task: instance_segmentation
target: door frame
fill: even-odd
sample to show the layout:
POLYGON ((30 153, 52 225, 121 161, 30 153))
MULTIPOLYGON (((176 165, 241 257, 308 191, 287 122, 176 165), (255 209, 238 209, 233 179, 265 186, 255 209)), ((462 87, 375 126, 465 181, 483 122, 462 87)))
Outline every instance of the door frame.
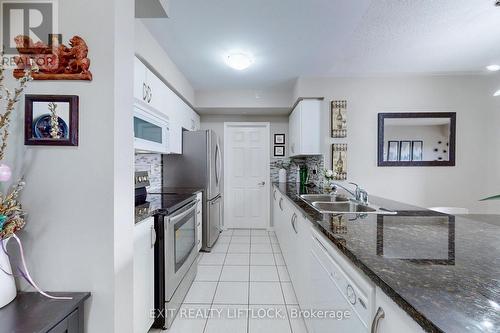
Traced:
MULTIPOLYGON (((228 175, 227 171, 229 166, 227 138, 228 129, 232 127, 258 127, 265 128, 266 130, 265 140, 267 143, 265 148, 266 156, 263 163, 266 163, 267 176, 265 178, 267 191, 265 191, 266 198, 265 203, 266 214, 264 214, 267 220, 265 226, 268 231, 271 227, 270 223, 271 217, 270 200, 271 196, 270 169, 270 163, 271 159, 270 156, 271 152, 270 147, 270 140, 271 136, 270 131, 270 122, 224 122, 224 134, 223 143, 224 149, 224 174, 228 175)), ((224 215, 224 229, 227 229, 228 225, 225 221, 229 221, 229 211, 230 207, 226 204, 226 200, 224 200, 224 205, 223 209, 224 215)), ((224 197, 229 191, 229 176, 224 181, 224 197)))

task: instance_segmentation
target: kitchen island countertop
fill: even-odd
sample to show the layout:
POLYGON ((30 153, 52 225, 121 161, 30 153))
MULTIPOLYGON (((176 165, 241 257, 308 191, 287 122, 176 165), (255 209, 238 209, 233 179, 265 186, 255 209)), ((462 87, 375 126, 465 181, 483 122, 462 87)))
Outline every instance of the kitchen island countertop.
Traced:
POLYGON ((274 183, 277 189, 292 201, 297 208, 355 265, 428 332, 458 333, 463 332, 500 332, 500 216, 490 215, 450 216, 425 209, 373 196, 369 198, 371 202, 384 208, 397 211, 399 215, 368 215, 367 216, 320 214, 300 198, 300 194, 323 193, 320 188, 300 188, 294 183, 274 183))

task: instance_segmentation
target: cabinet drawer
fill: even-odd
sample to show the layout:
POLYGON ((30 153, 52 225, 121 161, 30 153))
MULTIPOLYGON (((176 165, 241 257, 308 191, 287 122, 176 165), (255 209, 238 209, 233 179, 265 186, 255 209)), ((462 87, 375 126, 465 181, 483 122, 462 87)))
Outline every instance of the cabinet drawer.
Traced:
POLYGON ((79 324, 79 315, 78 310, 75 310, 62 321, 48 332, 49 333, 79 333, 83 332, 83 329, 80 329, 79 324))

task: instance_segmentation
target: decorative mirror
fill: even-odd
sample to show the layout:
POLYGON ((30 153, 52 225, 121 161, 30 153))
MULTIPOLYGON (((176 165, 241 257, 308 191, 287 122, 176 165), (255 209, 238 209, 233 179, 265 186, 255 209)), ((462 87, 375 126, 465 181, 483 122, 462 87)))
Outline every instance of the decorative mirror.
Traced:
POLYGON ((421 113, 379 113, 378 118, 378 166, 455 166, 456 122, 456 113, 448 112, 425 112, 421 113))

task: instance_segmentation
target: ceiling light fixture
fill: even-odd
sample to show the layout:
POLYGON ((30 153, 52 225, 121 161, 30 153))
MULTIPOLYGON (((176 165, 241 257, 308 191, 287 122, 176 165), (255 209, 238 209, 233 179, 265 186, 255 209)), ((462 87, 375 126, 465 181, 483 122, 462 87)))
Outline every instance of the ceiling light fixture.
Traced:
POLYGON ((232 68, 238 70, 242 70, 246 69, 254 63, 254 60, 252 56, 248 54, 240 52, 234 52, 226 56, 225 60, 227 65, 232 68))
POLYGON ((496 91, 493 95, 495 97, 496 97, 500 96, 500 89, 496 91))
POLYGON ((493 72, 498 71, 500 70, 500 65, 494 64, 487 66, 486 69, 493 72))

